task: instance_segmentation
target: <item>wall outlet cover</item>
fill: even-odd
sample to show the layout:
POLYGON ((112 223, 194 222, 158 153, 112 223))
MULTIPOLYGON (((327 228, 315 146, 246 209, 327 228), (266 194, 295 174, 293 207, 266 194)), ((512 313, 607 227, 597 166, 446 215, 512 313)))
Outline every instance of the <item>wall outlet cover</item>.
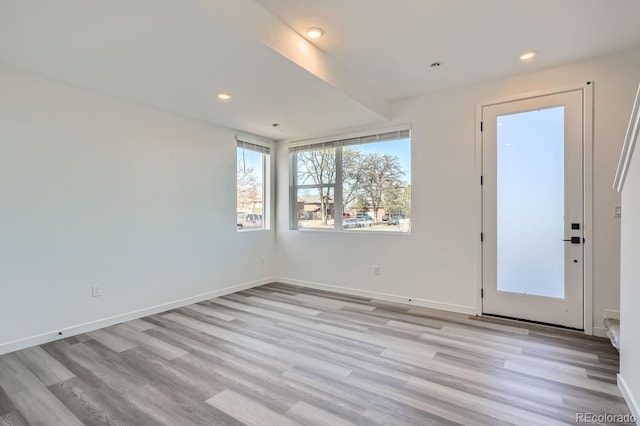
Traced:
POLYGON ((97 297, 101 296, 102 292, 102 290, 100 286, 99 285, 95 285, 93 286, 92 287, 92 297, 97 297))

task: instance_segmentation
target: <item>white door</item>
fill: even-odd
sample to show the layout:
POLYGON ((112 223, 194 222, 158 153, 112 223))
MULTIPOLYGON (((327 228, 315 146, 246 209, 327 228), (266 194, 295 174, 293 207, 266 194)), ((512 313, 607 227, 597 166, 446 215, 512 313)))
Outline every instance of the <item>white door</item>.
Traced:
POLYGON ((483 241, 482 245, 483 265, 483 313, 554 324, 583 330, 584 283, 583 154, 583 90, 565 92, 490 105, 482 107, 483 241))

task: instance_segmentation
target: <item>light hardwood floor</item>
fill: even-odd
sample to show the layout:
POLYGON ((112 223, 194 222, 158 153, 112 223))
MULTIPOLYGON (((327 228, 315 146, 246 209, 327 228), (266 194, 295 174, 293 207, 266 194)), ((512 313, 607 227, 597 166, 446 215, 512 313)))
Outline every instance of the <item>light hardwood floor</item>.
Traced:
POLYGON ((416 307, 279 284, 272 284, 1 356, 0 361, 0 425, 241 425, 355 425, 502 424, 534 425, 575 424, 577 412, 627 414, 628 409, 615 383, 619 356, 607 340, 587 337, 577 333, 488 321, 416 307))

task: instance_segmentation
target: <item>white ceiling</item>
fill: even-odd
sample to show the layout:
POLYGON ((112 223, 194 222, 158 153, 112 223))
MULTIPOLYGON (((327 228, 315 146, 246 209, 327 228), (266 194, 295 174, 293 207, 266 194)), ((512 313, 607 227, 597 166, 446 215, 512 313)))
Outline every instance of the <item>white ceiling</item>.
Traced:
POLYGON ((640 0, 460 0, 257 0, 299 32, 304 33, 307 27, 321 26, 327 34, 315 44, 352 72, 359 75, 385 99, 402 98, 467 83, 526 72, 629 48, 640 45, 640 0), (535 62, 523 64, 518 59, 521 52, 532 49, 539 50, 539 55, 535 62), (436 69, 430 68, 430 64, 437 61, 443 65, 436 69))
POLYGON ((295 139, 329 134, 348 127, 382 123, 390 117, 389 101, 458 85, 545 68, 640 45, 640 0, 485 0, 155 0, 0 0, 0 64, 5 66, 186 116, 274 139, 295 139), (301 36, 310 25, 323 27, 326 36, 311 43, 301 36), (520 64, 518 54, 527 48, 540 51, 536 62, 520 64), (214 98, 218 91, 230 91, 234 96, 231 102, 221 103, 214 98), (434 60, 443 63, 438 69, 428 67, 434 60))

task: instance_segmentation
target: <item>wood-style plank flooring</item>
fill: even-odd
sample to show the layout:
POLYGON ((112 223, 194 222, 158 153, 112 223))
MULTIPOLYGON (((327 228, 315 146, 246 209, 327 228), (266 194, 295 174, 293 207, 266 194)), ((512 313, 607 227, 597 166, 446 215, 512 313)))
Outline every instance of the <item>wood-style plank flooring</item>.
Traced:
POLYGON ((279 284, 270 284, 85 334, 0 356, 0 425, 282 425, 420 425, 439 424, 534 425, 575 424, 578 412, 623 414, 629 411, 615 383, 619 356, 607 340, 587 337, 577 333, 488 321, 416 307, 279 284))

